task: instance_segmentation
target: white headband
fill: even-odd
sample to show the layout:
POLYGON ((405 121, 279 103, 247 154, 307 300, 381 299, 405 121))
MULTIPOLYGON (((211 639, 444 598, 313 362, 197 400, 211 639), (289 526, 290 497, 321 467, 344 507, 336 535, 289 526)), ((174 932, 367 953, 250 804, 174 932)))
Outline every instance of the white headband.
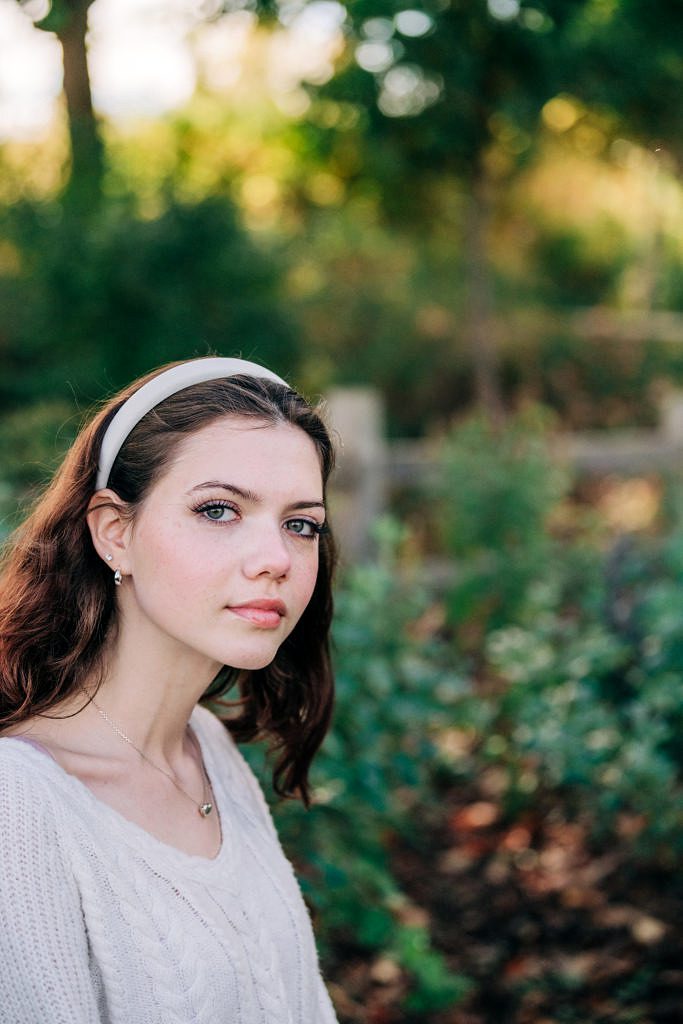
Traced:
POLYGON ((257 363, 237 358, 214 357, 196 359, 173 367, 161 373, 139 388, 121 407, 111 421, 106 431, 102 442, 96 484, 96 491, 107 486, 112 467, 122 445, 137 423, 159 403, 177 392, 201 382, 238 375, 243 375, 266 379, 290 387, 283 379, 257 363))

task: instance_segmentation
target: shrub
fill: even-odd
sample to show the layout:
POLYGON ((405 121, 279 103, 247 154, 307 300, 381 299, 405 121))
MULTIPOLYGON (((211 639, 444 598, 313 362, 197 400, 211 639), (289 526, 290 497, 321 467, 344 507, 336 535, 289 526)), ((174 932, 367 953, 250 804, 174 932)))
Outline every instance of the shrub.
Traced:
POLYGON ((569 475, 553 461, 544 435, 518 419, 497 435, 478 420, 463 425, 447 441, 444 456, 445 534, 450 551, 457 559, 456 583, 447 598, 457 652, 471 654, 474 677, 471 692, 464 691, 457 709, 458 718, 472 720, 474 708, 487 727, 476 735, 471 777, 493 764, 502 769, 508 781, 504 799, 511 815, 548 794, 572 814, 589 813, 597 835, 614 837, 618 815, 626 812, 642 818, 638 853, 673 861, 683 847, 683 795, 680 744, 683 655, 683 535, 679 524, 665 538, 620 538, 605 550, 601 544, 574 530, 562 539, 552 535, 552 520, 568 491, 569 475))
POLYGON ((464 626, 478 644, 481 631, 520 619, 530 599, 531 584, 545 575, 545 567, 556 555, 556 547, 548 529, 549 518, 569 489, 570 476, 551 456, 548 445, 546 418, 536 409, 496 430, 482 417, 474 417, 457 426, 446 439, 442 454, 439 491, 444 547, 456 564, 456 581, 448 596, 449 618, 464 639, 464 626))
POLYGON ((482 780, 495 774, 502 830, 552 810, 553 820, 579 820, 597 846, 616 850, 627 871, 650 864, 678 879, 683 848, 682 747, 683 617, 680 612, 683 573, 683 534, 678 527, 667 538, 621 539, 611 549, 576 531, 554 538, 550 524, 567 487, 566 472, 552 463, 543 435, 535 437, 528 424, 514 424, 502 439, 474 422, 449 439, 447 454, 451 550, 457 554, 457 605, 448 594, 450 613, 457 606, 459 621, 445 627, 440 596, 400 559, 401 529, 383 523, 377 562, 351 570, 338 589, 335 652, 339 694, 335 722, 314 769, 316 803, 309 814, 292 802, 275 808, 284 844, 299 868, 306 895, 321 914, 319 934, 329 965, 387 955, 403 968, 406 1018, 426 1023, 439 1010, 465 1000, 472 987, 468 979, 434 942, 428 913, 412 903, 397 880, 397 850, 409 848, 430 864, 429 826, 442 820, 444 799, 452 787, 475 794, 482 780), (465 591, 461 581, 475 579, 478 588, 465 591))
MULTIPOLYGON (((401 531, 387 521, 379 527, 380 555, 376 563, 351 570, 337 593, 337 616, 334 638, 337 684, 335 723, 314 767, 315 803, 309 813, 292 801, 277 806, 276 813, 284 844, 300 869, 304 890, 321 914, 319 937, 329 958, 341 953, 370 957, 382 952, 402 966, 410 979, 407 1005, 415 1010, 434 1010, 456 1003, 467 992, 468 980, 449 971, 442 956, 432 947, 428 925, 415 922, 411 904, 396 880, 392 867, 392 850, 398 836, 412 834, 414 809, 430 798, 429 780, 435 756, 434 735, 450 721, 451 709, 468 685, 462 674, 446 665, 446 651, 419 627, 430 603, 418 580, 399 570, 396 551, 401 531)), ((248 755, 259 771, 259 751, 247 748, 248 755)))
POLYGON ((59 204, 23 204, 0 212, 0 228, 17 257, 0 275, 0 293, 4 307, 0 393, 0 407, 7 409, 46 397, 69 399, 73 389, 87 404, 163 362, 219 351, 260 359, 289 376, 297 368, 298 352, 295 333, 278 300, 275 267, 246 234, 231 203, 216 196, 192 205, 172 200, 154 217, 141 217, 129 203, 109 201, 87 224, 67 214, 59 204))

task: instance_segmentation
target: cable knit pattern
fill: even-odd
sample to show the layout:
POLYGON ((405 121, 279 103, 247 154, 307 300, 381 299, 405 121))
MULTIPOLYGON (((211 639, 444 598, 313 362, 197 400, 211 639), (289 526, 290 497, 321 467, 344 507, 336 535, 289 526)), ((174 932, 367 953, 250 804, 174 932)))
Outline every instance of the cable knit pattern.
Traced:
POLYGON ((207 709, 197 708, 192 717, 221 817, 223 841, 215 860, 186 854, 162 842, 103 803, 45 753, 14 737, 0 740, 0 1024, 298 1024, 337 1024, 334 1010, 320 975, 311 923, 293 871, 282 852, 266 802, 256 780, 223 725, 207 709))

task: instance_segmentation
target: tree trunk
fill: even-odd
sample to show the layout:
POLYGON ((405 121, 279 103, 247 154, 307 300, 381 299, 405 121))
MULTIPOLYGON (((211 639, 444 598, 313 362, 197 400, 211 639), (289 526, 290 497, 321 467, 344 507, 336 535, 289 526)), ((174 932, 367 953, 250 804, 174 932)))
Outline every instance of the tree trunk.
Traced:
POLYGON ((493 426, 501 426, 504 416, 500 384, 499 360, 496 341, 492 274, 487 249, 487 237, 491 207, 490 188, 483 171, 471 179, 464 229, 466 289, 465 312, 465 339, 471 355, 477 399, 493 426))
POLYGON ((71 166, 69 179, 65 191, 65 199, 74 210, 85 215, 98 206, 102 190, 103 164, 103 149, 93 108, 87 61, 86 39, 88 12, 93 0, 54 0, 50 13, 39 27, 56 34, 62 47, 64 76, 63 85, 67 107, 71 148, 71 166))

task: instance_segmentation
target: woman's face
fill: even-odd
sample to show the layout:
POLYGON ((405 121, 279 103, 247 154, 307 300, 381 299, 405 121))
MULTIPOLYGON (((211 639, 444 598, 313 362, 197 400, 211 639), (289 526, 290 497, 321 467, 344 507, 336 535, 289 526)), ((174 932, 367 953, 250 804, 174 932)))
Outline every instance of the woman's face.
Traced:
POLYGON ((130 533, 121 598, 124 624, 133 615, 163 641, 176 646, 179 657, 188 648, 218 664, 254 670, 269 664, 305 609, 314 590, 318 567, 319 532, 325 521, 320 462, 315 444, 302 429, 288 424, 272 425, 252 418, 229 416, 209 424, 181 443, 171 464, 139 507, 130 533))

